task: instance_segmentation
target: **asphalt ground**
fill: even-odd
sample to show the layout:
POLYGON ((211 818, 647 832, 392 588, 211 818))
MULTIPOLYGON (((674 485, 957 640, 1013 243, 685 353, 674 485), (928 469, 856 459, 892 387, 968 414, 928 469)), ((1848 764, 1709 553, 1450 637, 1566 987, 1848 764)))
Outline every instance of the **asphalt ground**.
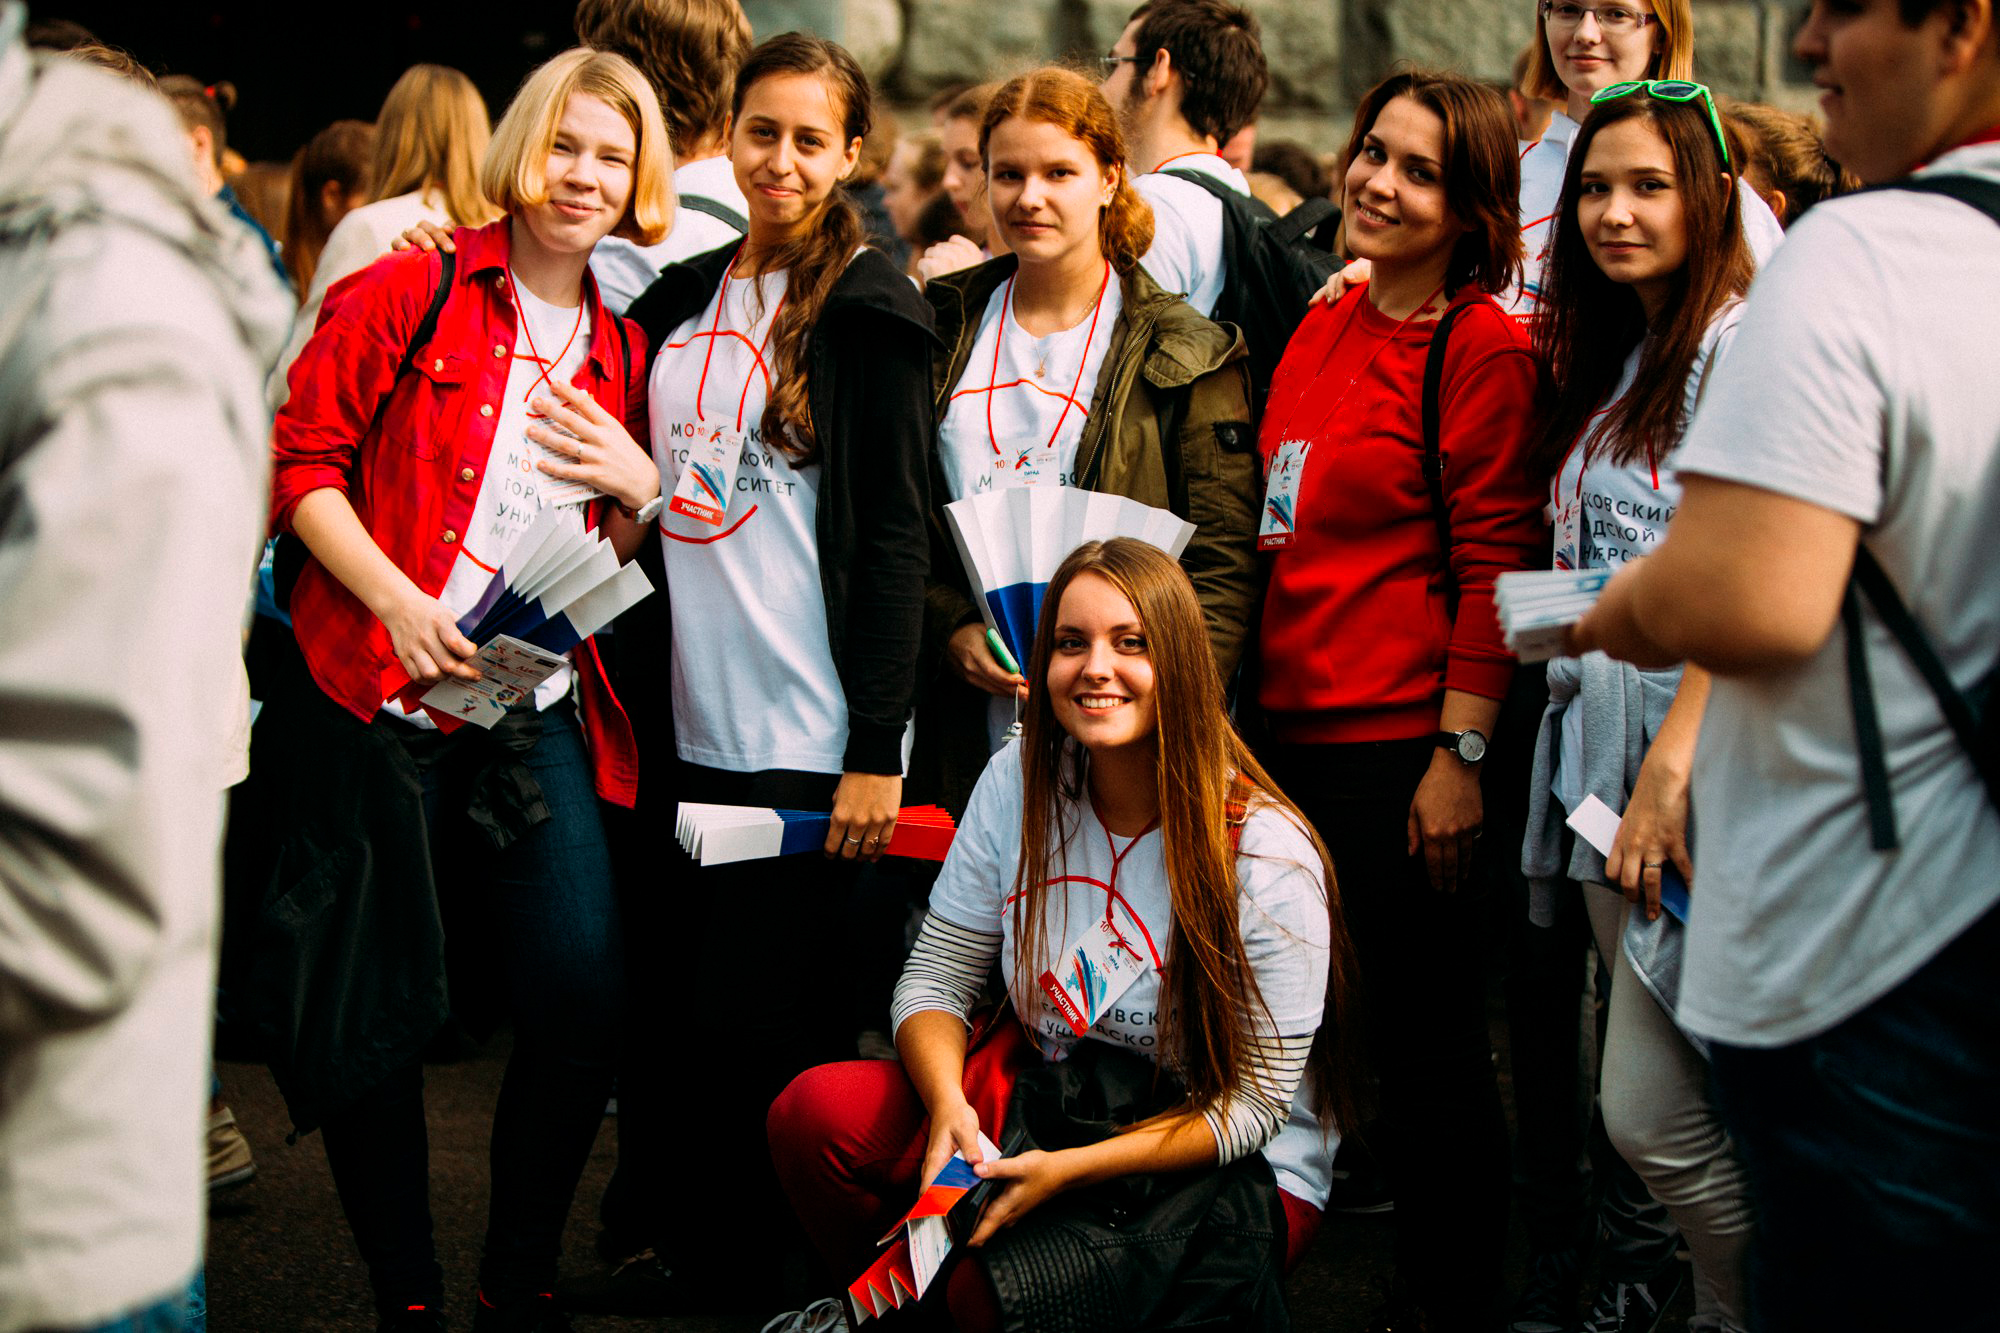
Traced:
MULTIPOLYGON (((209 1328, 217 1333, 373 1330, 365 1273, 347 1231, 317 1134, 286 1144, 289 1123, 275 1086, 262 1065, 222 1062, 218 1068, 227 1101, 252 1145, 259 1169, 253 1181, 212 1201, 209 1252, 209 1328)), ((478 1249, 486 1215, 488 1130, 509 1046, 504 1031, 466 1060, 426 1067, 432 1201, 440 1256, 451 1295, 446 1309, 455 1330, 469 1329, 478 1249)), ((1293 1327, 1301 1333, 1361 1333, 1380 1304, 1392 1273, 1393 1228, 1389 1216, 1329 1214, 1309 1254, 1287 1282, 1293 1327)), ((605 1120, 573 1204, 565 1241, 565 1273, 594 1266, 595 1206, 616 1161, 616 1116, 605 1120)), ((782 1308, 774 1294, 771 1308, 755 1317, 633 1320, 576 1316, 577 1333, 623 1333, 647 1328, 697 1333, 753 1333, 782 1308)), ((1517 1223, 1509 1236, 1507 1275, 1510 1291, 1520 1278, 1526 1249, 1517 1223)), ((1690 1306, 1685 1290, 1658 1333, 1683 1333, 1690 1306)), ((1496 1049, 1505 1050, 1496 996, 1493 1025, 1496 1049)), ((1503 1095, 1511 1093, 1504 1057, 1500 1062, 1503 1095)))

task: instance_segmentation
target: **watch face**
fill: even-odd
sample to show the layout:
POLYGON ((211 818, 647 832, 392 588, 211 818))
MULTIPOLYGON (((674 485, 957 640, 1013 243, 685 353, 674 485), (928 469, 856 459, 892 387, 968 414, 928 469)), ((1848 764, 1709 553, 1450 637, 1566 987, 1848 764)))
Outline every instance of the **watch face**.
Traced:
POLYGON ((1457 754, 1464 762, 1471 763, 1480 762, 1485 756, 1488 744, 1486 738, 1475 730, 1468 730, 1460 734, 1457 745, 1457 754))

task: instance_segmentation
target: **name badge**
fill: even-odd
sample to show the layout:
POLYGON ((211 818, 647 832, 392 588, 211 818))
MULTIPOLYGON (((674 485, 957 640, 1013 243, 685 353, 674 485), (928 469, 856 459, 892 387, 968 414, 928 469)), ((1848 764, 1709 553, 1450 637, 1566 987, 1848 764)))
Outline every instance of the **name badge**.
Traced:
POLYGON ((1043 990, 1075 1034, 1081 1038, 1150 966, 1143 941, 1123 935, 1112 922, 1099 915, 1071 946, 1056 967, 1045 971, 1038 980, 1043 990))
POLYGON ((726 518, 743 449, 743 436, 739 432, 715 426, 690 442, 688 460, 677 481, 668 507, 671 512, 711 526, 721 526, 726 518))
POLYGON ((1266 490, 1259 525, 1257 543, 1259 550, 1279 550, 1293 545, 1298 530, 1301 481, 1310 443, 1296 440, 1283 440, 1274 453, 1267 476, 1266 490))

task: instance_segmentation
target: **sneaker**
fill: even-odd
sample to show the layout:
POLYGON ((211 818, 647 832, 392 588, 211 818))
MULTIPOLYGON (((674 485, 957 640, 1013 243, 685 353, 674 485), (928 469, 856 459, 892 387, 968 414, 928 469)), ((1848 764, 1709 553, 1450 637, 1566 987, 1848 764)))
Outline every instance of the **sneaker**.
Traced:
POLYGON ((378 1333, 445 1333, 447 1326, 440 1311, 429 1305, 413 1304, 403 1309, 382 1315, 378 1327, 378 1333))
POLYGON ((562 1280, 557 1289, 557 1298, 562 1308, 571 1312, 635 1317, 658 1316, 679 1312, 681 1294, 673 1273, 651 1248, 647 1248, 611 1262, 609 1269, 562 1280))
POLYGON ((1685 1281, 1685 1270, 1676 1262, 1671 1262, 1644 1283, 1602 1282, 1581 1333, 1654 1333, 1662 1321, 1666 1310, 1678 1294, 1685 1281))
POLYGON ((473 1333, 573 1333, 572 1325, 556 1304, 553 1293, 506 1297, 499 1304, 482 1289, 477 1296, 473 1333))
POLYGON ((824 1298, 813 1302, 803 1310, 782 1314, 764 1324, 761 1333, 848 1333, 850 1326, 844 1301, 838 1298, 824 1298))
POLYGON ((207 1175, 209 1192, 215 1193, 245 1184, 255 1176, 257 1167, 248 1141, 237 1126, 232 1113, 227 1106, 218 1106, 209 1117, 207 1132, 207 1175))
POLYGON ((1581 1258, 1576 1249, 1534 1251, 1530 1257, 1527 1276, 1505 1328, 1507 1333, 1572 1333, 1580 1294, 1581 1258))

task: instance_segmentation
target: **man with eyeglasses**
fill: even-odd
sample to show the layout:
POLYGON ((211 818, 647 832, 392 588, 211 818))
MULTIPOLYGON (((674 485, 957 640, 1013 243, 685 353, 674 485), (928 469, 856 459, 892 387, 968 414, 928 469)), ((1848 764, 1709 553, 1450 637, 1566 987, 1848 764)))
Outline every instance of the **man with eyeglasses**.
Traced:
POLYGON ((1134 185, 1155 209, 1155 236, 1142 265, 1167 292, 1179 292, 1203 315, 1213 314, 1225 283, 1223 202, 1200 184, 1169 175, 1168 171, 1195 171, 1249 200, 1248 179, 1220 156, 1221 146, 1254 118, 1269 80, 1256 19, 1226 0, 1160 0, 1135 9, 1109 55, 1102 57, 1103 91, 1122 121, 1134 185))
POLYGON ((2000 1320, 1983 1280, 2000 1246, 2000 772, 1972 700, 1988 708, 2000 643, 2000 583, 1989 542, 2000 491, 2000 386, 1984 329, 2000 305, 2000 47, 1992 0, 1816 0, 1794 48, 1816 70, 1829 154, 1879 189, 1816 206, 1756 280, 1730 359, 1717 371, 1677 460, 1685 499, 1660 549, 1615 578, 1565 650, 1603 649, 1644 666, 1692 660, 1716 676, 1693 772, 1696 876, 1678 1021, 1710 1043, 1724 1119, 1749 1171, 1757 1217, 1751 1300, 1761 1330, 1993 1329, 2000 1320))

